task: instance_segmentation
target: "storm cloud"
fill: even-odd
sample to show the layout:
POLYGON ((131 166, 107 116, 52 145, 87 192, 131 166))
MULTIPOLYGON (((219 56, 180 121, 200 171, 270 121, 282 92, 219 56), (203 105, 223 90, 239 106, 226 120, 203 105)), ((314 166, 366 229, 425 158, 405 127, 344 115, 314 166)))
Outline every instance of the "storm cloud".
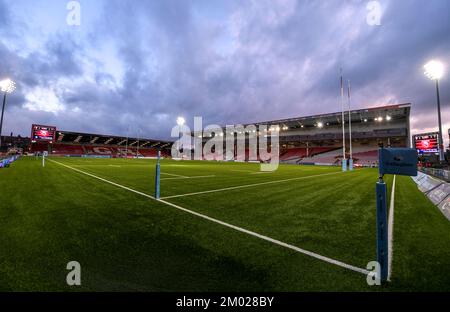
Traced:
MULTIPOLYGON (((389 104, 412 102, 412 133, 437 129, 435 85, 423 75, 423 63, 435 57, 450 66, 450 0, 378 0, 381 10, 381 25, 368 25, 367 20, 369 0, 329 0, 325 1, 291 0, 155 0, 151 1, 135 0, 81 1, 81 24, 73 27, 67 24, 67 1, 50 0, 36 1, 19 0, 12 3, 0 0, 0 78, 9 77, 17 82, 17 91, 9 97, 5 120, 4 133, 12 132, 28 136, 31 123, 49 124, 65 130, 124 135, 138 135, 150 138, 170 138, 170 131, 178 115, 183 115, 191 124, 194 116, 202 116, 206 123, 226 124, 251 122, 339 111, 339 68, 343 68, 345 79, 351 80, 354 109, 389 104)), ((450 127, 450 70, 441 82, 441 94, 444 131, 450 127)))

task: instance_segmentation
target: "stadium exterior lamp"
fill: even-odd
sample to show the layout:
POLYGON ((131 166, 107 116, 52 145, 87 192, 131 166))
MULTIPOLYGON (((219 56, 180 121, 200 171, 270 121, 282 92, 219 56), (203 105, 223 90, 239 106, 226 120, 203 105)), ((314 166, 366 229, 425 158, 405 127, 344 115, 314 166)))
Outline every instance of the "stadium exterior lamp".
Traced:
POLYGON ((1 92, 4 92, 2 110, 0 120, 0 149, 1 147, 2 142, 1 135, 2 131, 3 119, 6 102, 6 97, 8 93, 11 93, 16 89, 15 82, 10 79, 6 79, 1 81, 0 82, 0 86, 1 92))
POLYGON ((440 103, 439 80, 443 77, 444 71, 444 65, 438 61, 433 60, 428 62, 428 63, 424 65, 425 72, 424 73, 430 80, 435 80, 436 84, 437 104, 438 113, 439 133, 439 159, 441 163, 445 161, 444 155, 444 151, 442 131, 441 112, 440 103))

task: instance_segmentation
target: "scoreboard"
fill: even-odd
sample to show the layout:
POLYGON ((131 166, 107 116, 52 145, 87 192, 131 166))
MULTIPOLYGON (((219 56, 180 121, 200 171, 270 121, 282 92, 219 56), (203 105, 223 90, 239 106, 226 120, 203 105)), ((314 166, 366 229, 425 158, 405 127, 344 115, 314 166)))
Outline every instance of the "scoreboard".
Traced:
POLYGON ((439 153, 439 145, 438 132, 433 132, 435 133, 430 133, 415 135, 414 138, 414 145, 419 154, 430 154, 439 153))
POLYGON ((55 140, 56 132, 56 127, 40 125, 32 125, 31 136, 32 141, 36 142, 39 141, 49 142, 51 143, 55 140))

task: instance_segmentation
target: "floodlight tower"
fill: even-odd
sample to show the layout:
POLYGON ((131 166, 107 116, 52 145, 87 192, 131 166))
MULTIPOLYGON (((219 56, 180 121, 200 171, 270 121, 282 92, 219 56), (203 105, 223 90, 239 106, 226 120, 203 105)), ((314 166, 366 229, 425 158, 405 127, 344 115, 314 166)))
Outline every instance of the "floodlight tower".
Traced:
POLYGON ((439 131, 439 159, 441 163, 445 161, 444 154, 444 149, 442 132, 441 111, 440 104, 439 81, 443 76, 444 72, 444 65, 440 62, 435 60, 431 60, 426 64, 424 66, 425 71, 425 75, 432 80, 435 80, 436 84, 437 103, 439 131))
POLYGON ((0 149, 1 147, 1 142, 2 144, 1 137, 2 129, 4 112, 6 103, 6 96, 14 91, 16 87, 15 84, 15 82, 10 79, 7 79, 0 81, 0 86, 1 92, 4 92, 3 102, 1 115, 0 122, 0 149))

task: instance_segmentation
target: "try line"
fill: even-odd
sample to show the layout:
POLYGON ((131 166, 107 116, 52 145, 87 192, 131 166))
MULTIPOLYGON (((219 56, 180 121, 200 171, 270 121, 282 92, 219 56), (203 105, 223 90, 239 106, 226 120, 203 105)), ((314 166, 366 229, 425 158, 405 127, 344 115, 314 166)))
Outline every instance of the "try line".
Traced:
POLYGON ((208 216, 188 209, 161 199, 156 199, 152 196, 135 190, 89 173, 72 167, 54 160, 48 159, 50 161, 67 168, 115 186, 154 200, 185 212, 207 220, 249 235, 272 243, 295 251, 314 258, 349 270, 366 275, 370 273, 368 270, 361 268, 315 253, 281 241, 272 238, 246 229, 230 224, 208 216))

